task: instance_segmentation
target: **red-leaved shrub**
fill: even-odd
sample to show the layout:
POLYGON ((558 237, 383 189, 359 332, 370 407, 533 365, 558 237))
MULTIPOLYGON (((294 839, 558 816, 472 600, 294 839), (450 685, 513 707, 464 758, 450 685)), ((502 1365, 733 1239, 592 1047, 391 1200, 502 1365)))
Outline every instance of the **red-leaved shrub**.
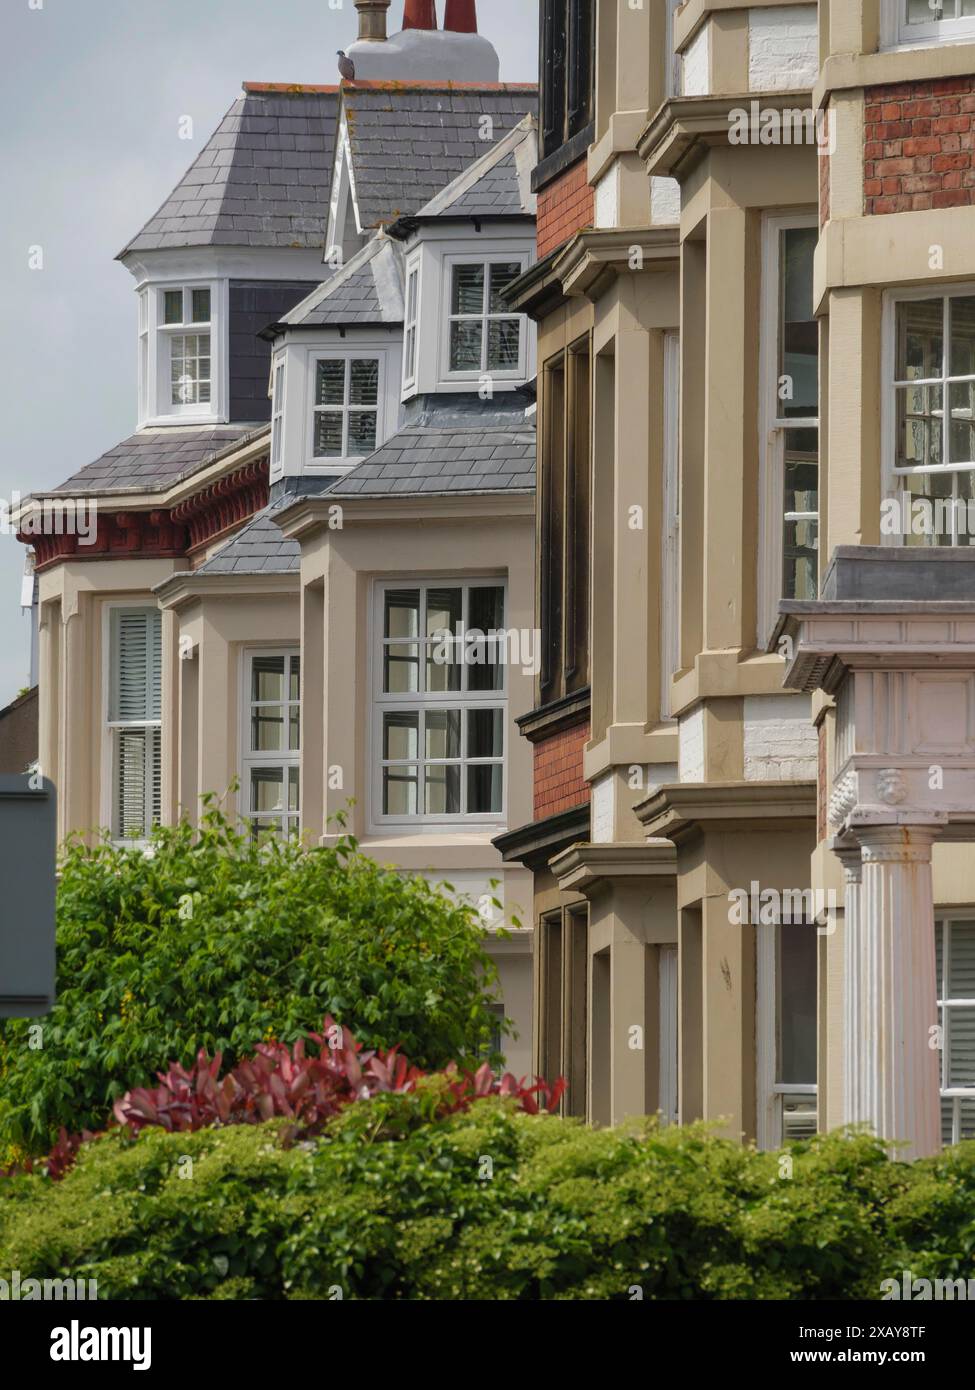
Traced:
MULTIPOLYGON (((492 1095, 513 1098, 526 1113, 555 1112, 566 1087, 562 1078, 550 1085, 538 1078, 532 1086, 508 1073, 499 1078, 486 1063, 473 1073, 460 1071, 453 1063, 440 1073, 427 1073, 409 1063, 397 1049, 364 1051, 348 1030, 326 1016, 323 1033, 308 1036, 317 1049, 310 1055, 302 1038, 291 1047, 279 1042, 258 1045, 256 1056, 241 1062, 220 1078, 221 1053, 210 1059, 202 1049, 190 1070, 176 1064, 159 1074, 159 1087, 134 1088, 114 1103, 114 1120, 134 1135, 152 1125, 171 1131, 193 1131, 212 1125, 257 1124, 279 1117, 289 1120, 282 1136, 285 1143, 316 1136, 345 1105, 383 1093, 404 1095, 416 1092, 419 1083, 431 1077, 440 1083, 428 1088, 431 1118, 438 1118, 466 1108, 475 1100, 492 1095)), ((57 1146, 43 1163, 49 1176, 58 1180, 71 1165, 82 1143, 98 1137, 89 1133, 70 1135, 62 1128, 57 1146)))

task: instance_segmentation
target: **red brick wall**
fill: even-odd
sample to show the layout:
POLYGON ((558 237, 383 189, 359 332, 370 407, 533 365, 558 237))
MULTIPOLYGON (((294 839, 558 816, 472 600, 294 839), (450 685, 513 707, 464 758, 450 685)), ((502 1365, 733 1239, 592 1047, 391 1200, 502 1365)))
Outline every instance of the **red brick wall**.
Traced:
POLYGON ((537 203, 537 251, 540 259, 582 228, 592 226, 594 197, 593 190, 587 182, 587 160, 583 158, 539 192, 537 203))
POLYGON ((886 214, 905 211, 947 208, 975 204, 975 75, 867 88, 865 92, 865 213, 886 214))
POLYGON ((591 733, 588 722, 559 732, 534 745, 534 818, 539 820, 588 803, 591 795, 590 786, 583 778, 583 751, 591 733))

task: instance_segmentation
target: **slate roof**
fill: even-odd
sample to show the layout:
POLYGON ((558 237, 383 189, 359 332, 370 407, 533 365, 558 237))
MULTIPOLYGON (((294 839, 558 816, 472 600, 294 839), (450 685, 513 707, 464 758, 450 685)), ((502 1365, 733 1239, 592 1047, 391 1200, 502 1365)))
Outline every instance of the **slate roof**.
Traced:
POLYGON ((159 491, 198 469, 224 451, 247 438, 269 430, 268 426, 255 427, 249 424, 187 428, 167 428, 139 431, 83 468, 53 491, 57 493, 105 493, 138 491, 159 491))
POLYGON ((533 116, 527 115, 504 137, 453 180, 416 213, 415 221, 445 217, 509 216, 532 218, 536 215, 536 198, 531 189, 531 173, 537 162, 537 127, 533 116))
POLYGON ((474 420, 471 424, 437 429, 422 425, 403 429, 341 479, 326 495, 374 497, 411 493, 424 495, 495 492, 532 492, 535 485, 535 430, 525 425, 479 426, 474 420))
POLYGON ((363 227, 377 227, 416 211, 483 154, 485 141, 479 136, 484 115, 492 117, 494 139, 499 140, 528 114, 537 112, 537 86, 528 84, 469 85, 465 84, 416 84, 364 82, 345 86, 343 92, 359 215, 363 227))
POLYGON ((272 519, 273 508, 268 508, 254 516, 240 532, 211 558, 196 570, 194 574, 265 574, 298 572, 300 565, 300 547, 297 541, 286 538, 272 519))
POLYGON ((264 336, 272 337, 286 327, 353 326, 359 324, 395 324, 404 322, 404 305, 399 252, 396 245, 381 231, 375 236, 338 271, 266 331, 264 336))
POLYGON ((159 209, 122 253, 170 247, 219 246, 320 248, 324 246, 337 122, 338 88, 291 88, 261 84, 245 84, 243 95, 236 100, 187 173, 159 209))

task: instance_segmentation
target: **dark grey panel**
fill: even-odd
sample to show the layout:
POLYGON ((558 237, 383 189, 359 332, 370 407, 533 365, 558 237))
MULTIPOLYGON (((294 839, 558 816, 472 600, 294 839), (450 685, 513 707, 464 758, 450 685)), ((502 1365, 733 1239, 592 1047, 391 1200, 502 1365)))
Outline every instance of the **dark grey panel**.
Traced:
POLYGON ((279 319, 314 290, 319 282, 269 282, 231 281, 229 288, 230 416, 231 422, 244 421, 262 422, 270 420, 270 401, 268 397, 271 345, 258 336, 261 330, 279 319))
POLYGON ((55 997, 55 975, 56 792, 53 784, 48 779, 6 776, 0 777, 0 882, 3 886, 0 913, 0 1017, 33 1017, 49 1011, 55 997))

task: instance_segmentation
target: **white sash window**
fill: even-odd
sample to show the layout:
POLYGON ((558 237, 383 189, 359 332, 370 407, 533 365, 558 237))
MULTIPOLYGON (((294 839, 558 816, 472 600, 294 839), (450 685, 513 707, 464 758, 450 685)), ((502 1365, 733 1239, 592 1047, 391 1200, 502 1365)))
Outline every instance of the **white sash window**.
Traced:
POLYGON ((112 753, 112 835, 118 841, 144 840, 161 816, 161 613, 155 608, 112 608, 110 628, 110 668, 109 725, 112 753))

